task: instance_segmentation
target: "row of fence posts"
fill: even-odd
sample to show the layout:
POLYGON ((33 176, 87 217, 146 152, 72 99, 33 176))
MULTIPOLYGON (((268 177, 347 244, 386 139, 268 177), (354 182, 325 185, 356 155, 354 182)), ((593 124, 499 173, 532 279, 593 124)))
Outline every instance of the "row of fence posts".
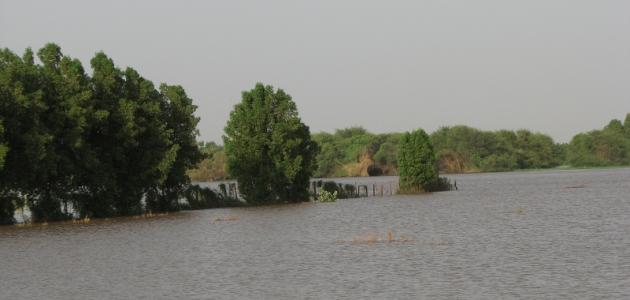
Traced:
POLYGON ((228 198, 238 199, 238 192, 236 183, 228 183, 227 186, 223 183, 219 184, 220 193, 225 197, 230 197, 228 198))
MULTIPOLYGON (((371 197, 381 197, 394 195, 398 193, 398 182, 385 182, 383 183, 361 184, 355 183, 352 194, 347 196, 352 198, 371 197), (371 195, 369 194, 371 189, 371 195)), ((229 183, 225 184, 223 183, 218 185, 222 196, 238 199, 238 191, 236 183, 229 183)), ((311 193, 317 198, 323 189, 322 181, 311 181, 311 193)), ((336 183, 342 189, 351 184, 336 183)))
MULTIPOLYGON (((397 182, 385 182, 383 183, 361 184, 355 183, 352 195, 348 196, 354 198, 369 197, 381 197, 394 195, 398 193, 399 186, 397 182)), ((316 198, 320 194, 323 189, 322 181, 311 181, 311 192, 316 198)), ((337 183, 340 189, 344 189, 349 184, 337 183)))

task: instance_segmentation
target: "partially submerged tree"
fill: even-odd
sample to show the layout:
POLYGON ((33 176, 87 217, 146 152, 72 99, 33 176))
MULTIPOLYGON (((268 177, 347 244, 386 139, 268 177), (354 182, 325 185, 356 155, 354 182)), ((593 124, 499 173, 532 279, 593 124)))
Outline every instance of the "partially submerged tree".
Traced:
POLYGON ((312 141, 309 129, 299 118, 297 108, 291 97, 282 90, 258 83, 253 90, 242 92, 242 102, 236 105, 225 128, 224 142, 228 168, 231 177, 237 180, 240 192, 248 203, 258 204, 263 203, 290 202, 306 201, 309 197, 308 190, 309 180, 314 171, 314 159, 318 149, 317 144, 312 141))
POLYGON ((403 193, 416 193, 450 189, 450 185, 447 180, 439 178, 436 155, 430 139, 426 132, 422 128, 410 133, 406 133, 402 136, 398 151, 398 161, 400 180, 400 191, 403 193))
POLYGON ((7 49, 0 50, 0 223, 13 223, 14 203, 27 205, 32 213, 33 221, 46 221, 70 218, 69 204, 82 217, 103 217, 138 214, 148 211, 167 211, 179 209, 178 202, 189 182, 186 171, 201 159, 196 140, 198 118, 194 116, 195 107, 181 87, 164 85, 158 90, 135 70, 128 68, 121 72, 104 53, 98 53, 91 61, 93 76, 87 75, 79 61, 64 55, 56 44, 48 44, 37 52, 40 64, 36 64, 33 52, 29 48, 21 58, 7 49))

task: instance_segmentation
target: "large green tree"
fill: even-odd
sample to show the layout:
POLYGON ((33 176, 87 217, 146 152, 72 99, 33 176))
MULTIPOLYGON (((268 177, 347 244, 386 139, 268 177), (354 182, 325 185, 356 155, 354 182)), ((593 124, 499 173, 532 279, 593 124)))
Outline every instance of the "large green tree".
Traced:
POLYGON ((159 87, 162 98, 162 114, 161 119, 165 121, 165 128, 170 135, 170 144, 165 156, 158 165, 162 177, 159 179, 159 183, 151 189, 146 202, 148 211, 171 211, 179 209, 179 195, 183 194, 190 183, 190 179, 187 175, 187 170, 192 169, 203 157, 198 145, 196 138, 198 134, 197 127, 199 120, 194 114, 196 107, 181 86, 171 86, 163 84, 159 87))
POLYGON ((318 148, 316 143, 312 141, 309 129, 299 118, 297 108, 291 97, 282 90, 258 83, 253 90, 242 92, 242 101, 234 107, 225 129, 224 141, 229 173, 231 177, 237 180, 240 193, 248 203, 260 203, 293 202, 308 200, 308 190, 309 180, 314 170, 314 161, 318 148))
MULTIPOLYGON (((53 147, 53 137, 47 124, 40 117, 49 111, 49 103, 51 99, 47 97, 42 86, 45 81, 41 68, 34 63, 34 53, 28 48, 22 57, 17 56, 6 48, 0 52, 0 115, 3 119, 4 131, 4 138, 10 149, 6 155, 3 168, 0 174, 0 195, 3 208, 7 211, 4 215, 10 217, 1 223, 9 223, 13 221, 13 204, 19 200, 30 199, 31 206, 36 209, 34 218, 40 217, 38 208, 51 204, 49 199, 40 200, 40 195, 51 185, 41 182, 55 173, 51 172, 51 154, 53 147)), ((45 215, 59 217, 60 209, 56 209, 45 215)))
POLYGON ((138 214, 147 211, 177 210, 189 182, 186 171, 201 159, 196 140, 198 119, 194 115, 195 106, 181 87, 164 85, 158 90, 134 69, 119 70, 105 53, 97 53, 91 61, 92 76, 87 75, 79 61, 64 55, 56 44, 47 44, 37 52, 38 64, 32 51, 28 48, 21 58, 7 49, 0 50, 0 224, 12 223, 15 206, 29 205, 34 221, 46 221, 67 218, 76 213, 83 217, 103 217, 138 214))
POLYGON ((410 193, 426 191, 427 187, 438 180, 438 171, 435 151, 428 135, 424 130, 419 129, 410 133, 408 132, 402 136, 398 151, 398 161, 400 181, 400 187, 401 191, 410 193))

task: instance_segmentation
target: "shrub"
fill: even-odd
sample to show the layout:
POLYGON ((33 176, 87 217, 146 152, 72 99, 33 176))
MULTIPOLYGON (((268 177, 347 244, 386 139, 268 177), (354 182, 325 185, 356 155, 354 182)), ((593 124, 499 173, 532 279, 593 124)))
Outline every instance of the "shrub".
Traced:
POLYGON ((319 202, 335 202, 337 199, 337 191, 335 191, 331 193, 325 190, 321 192, 317 200, 319 202))
POLYGON ((405 133, 402 138, 399 148, 399 159, 400 191, 403 193, 415 193, 425 191, 428 186, 438 179, 438 173, 435 153, 429 137, 424 130, 419 129, 411 133, 405 133))

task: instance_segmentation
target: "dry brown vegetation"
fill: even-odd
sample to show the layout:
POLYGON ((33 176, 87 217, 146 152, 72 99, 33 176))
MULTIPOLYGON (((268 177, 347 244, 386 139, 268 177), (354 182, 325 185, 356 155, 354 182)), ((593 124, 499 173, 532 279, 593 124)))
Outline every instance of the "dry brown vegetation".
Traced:
POLYGON ((381 237, 378 233, 368 233, 364 235, 355 236, 349 241, 338 241, 338 243, 363 244, 389 243, 404 243, 413 241, 414 240, 404 235, 399 235, 397 238, 390 229, 385 236, 381 237))
POLYGON ((223 217, 219 217, 214 220, 216 222, 231 221, 235 221, 239 220, 239 217, 237 216, 225 216, 223 217))
POLYGON ((228 174, 226 166, 226 158, 224 152, 220 152, 215 154, 212 158, 207 158, 203 160, 198 164, 197 168, 189 170, 187 173, 190 178, 193 182, 206 182, 219 180, 223 180, 228 178, 228 174))

